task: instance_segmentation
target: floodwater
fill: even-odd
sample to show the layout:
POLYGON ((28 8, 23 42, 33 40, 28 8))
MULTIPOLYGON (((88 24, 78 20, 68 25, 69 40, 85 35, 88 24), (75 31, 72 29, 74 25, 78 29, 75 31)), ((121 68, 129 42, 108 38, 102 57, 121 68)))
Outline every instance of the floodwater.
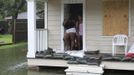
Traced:
POLYGON ((29 70, 28 70, 26 58, 26 54, 27 50, 26 45, 25 45, 20 48, 16 47, 8 49, 0 49, 0 75, 65 75, 64 68, 59 68, 61 69, 57 68, 49 68, 47 67, 40 70, 35 69, 29 70))
MULTIPOLYGON (((32 70, 28 70, 27 66, 26 55, 27 49, 25 45, 24 47, 20 48, 14 48, 2 50, 0 48, 0 75, 65 75, 64 69, 66 68, 53 68, 47 67, 43 68, 40 70, 34 70, 36 69, 32 70)), ((130 71, 117 71, 109 70, 105 70, 105 71, 104 75, 133 75, 134 73, 134 72, 130 71)))

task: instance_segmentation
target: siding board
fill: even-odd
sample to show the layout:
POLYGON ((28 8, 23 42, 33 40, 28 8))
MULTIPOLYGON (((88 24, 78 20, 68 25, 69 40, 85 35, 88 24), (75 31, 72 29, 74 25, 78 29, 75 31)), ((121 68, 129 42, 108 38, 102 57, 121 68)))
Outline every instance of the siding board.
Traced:
POLYGON ((61 26, 60 25, 61 19, 60 14, 61 16, 61 0, 49 0, 48 5, 48 26, 49 34, 48 33, 49 44, 48 42, 49 46, 50 47, 54 49, 59 49, 61 45, 60 43, 61 39, 60 41, 61 37, 61 36, 60 32, 61 34, 60 30, 61 26))

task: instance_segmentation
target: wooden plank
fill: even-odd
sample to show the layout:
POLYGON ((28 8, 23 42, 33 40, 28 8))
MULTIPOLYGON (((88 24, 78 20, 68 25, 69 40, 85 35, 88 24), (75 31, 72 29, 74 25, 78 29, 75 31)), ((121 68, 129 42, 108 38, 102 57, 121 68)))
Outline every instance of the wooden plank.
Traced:
POLYGON ((129 18, 128 20, 129 16, 129 0, 103 0, 103 7, 104 13, 103 24, 104 22, 103 29, 103 35, 111 36, 117 34, 124 34, 128 35, 128 24, 129 20, 128 22, 129 18))
MULTIPOLYGON (((79 64, 67 64, 67 61, 66 60, 62 60, 50 59, 28 59, 28 66, 46 66, 59 67, 67 67, 71 65, 73 65, 82 66, 79 64)), ((134 66, 133 68, 134 64, 134 63, 130 62, 110 62, 102 61, 102 65, 104 65, 104 68, 107 69, 123 70, 130 70, 134 71, 134 66), (115 65, 117 66, 112 66, 115 65)))
POLYGON ((134 67, 134 63, 130 62, 111 62, 103 61, 102 64, 103 64, 105 69, 109 69, 122 70, 132 70, 133 72, 134 68, 133 65, 134 67), (114 65, 115 65, 115 66, 114 67, 114 65))
POLYGON ((68 66, 67 61, 63 60, 58 60, 52 59, 54 60, 48 59, 28 59, 28 65, 31 66, 47 66, 60 67, 67 67, 68 66))

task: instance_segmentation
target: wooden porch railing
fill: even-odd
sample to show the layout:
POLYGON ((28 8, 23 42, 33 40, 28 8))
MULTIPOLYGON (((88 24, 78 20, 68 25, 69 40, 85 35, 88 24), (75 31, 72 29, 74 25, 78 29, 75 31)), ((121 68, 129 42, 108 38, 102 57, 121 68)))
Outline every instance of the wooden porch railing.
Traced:
POLYGON ((47 29, 36 29, 36 50, 39 51, 45 51, 43 50, 47 49, 47 29))

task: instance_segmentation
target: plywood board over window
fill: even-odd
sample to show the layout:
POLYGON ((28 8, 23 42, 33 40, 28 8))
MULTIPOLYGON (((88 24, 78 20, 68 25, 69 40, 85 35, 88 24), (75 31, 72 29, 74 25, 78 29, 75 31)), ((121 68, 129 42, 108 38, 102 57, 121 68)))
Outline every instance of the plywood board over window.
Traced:
POLYGON ((103 9, 104 13, 103 18, 103 35, 106 36, 112 36, 116 34, 124 34, 128 35, 128 28, 129 24, 128 26, 129 20, 129 0, 103 0, 103 9))

